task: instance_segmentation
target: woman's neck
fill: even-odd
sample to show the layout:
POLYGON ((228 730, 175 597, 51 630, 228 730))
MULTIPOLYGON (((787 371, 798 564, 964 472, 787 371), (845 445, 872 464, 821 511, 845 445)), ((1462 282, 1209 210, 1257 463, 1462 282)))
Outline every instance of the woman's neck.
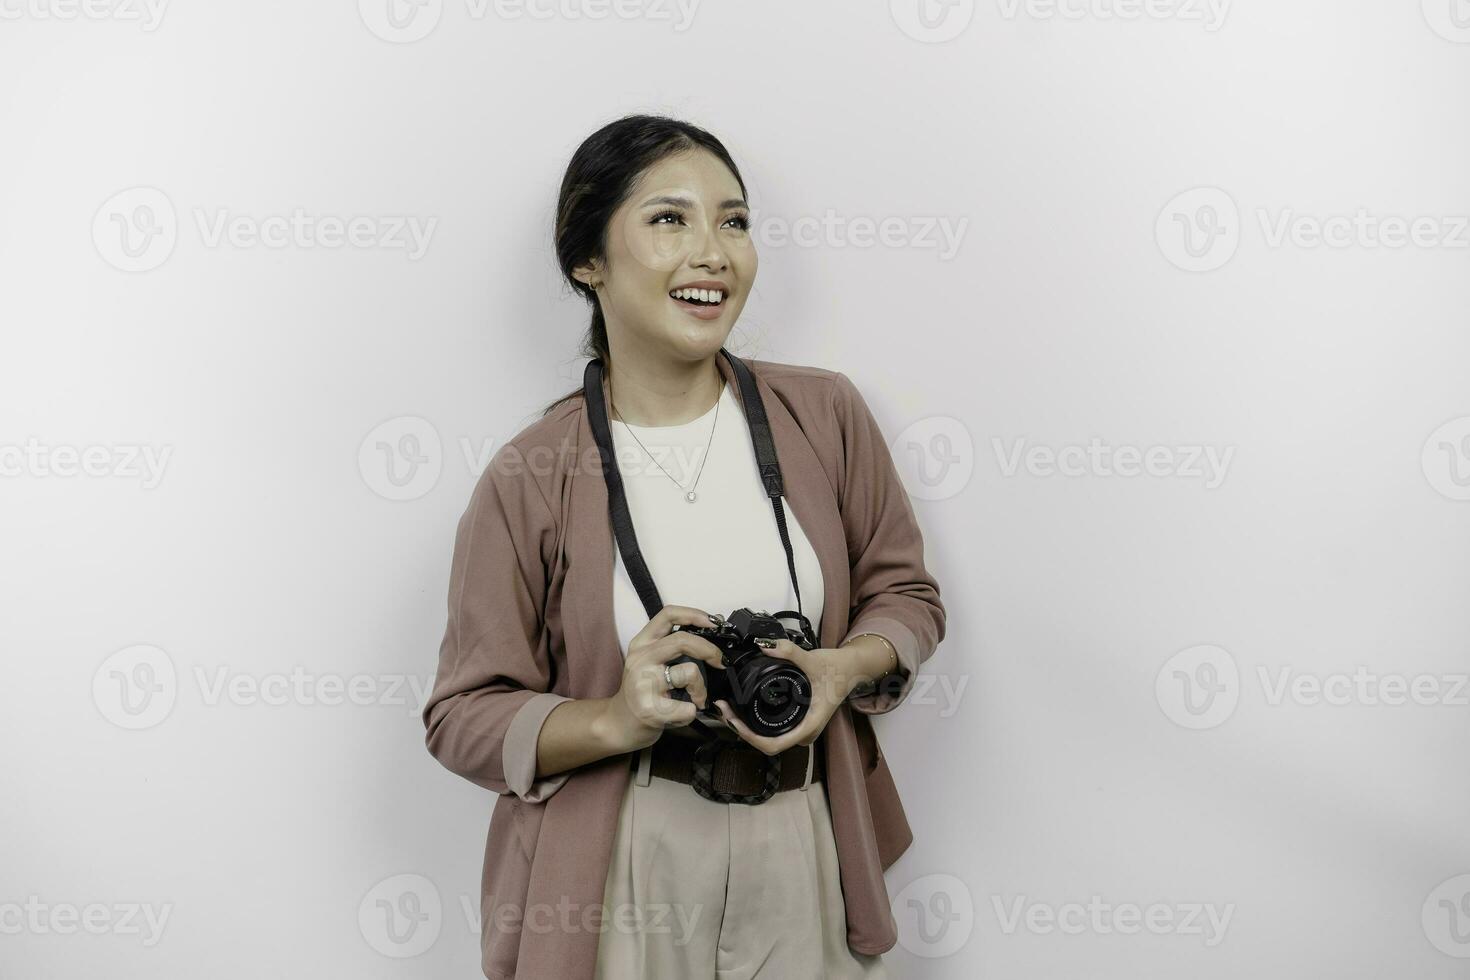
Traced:
POLYGON ((608 368, 610 399, 615 410, 613 417, 633 426, 671 426, 685 424, 701 417, 713 408, 722 390, 723 377, 714 356, 694 363, 671 360, 652 361, 613 354, 608 368))

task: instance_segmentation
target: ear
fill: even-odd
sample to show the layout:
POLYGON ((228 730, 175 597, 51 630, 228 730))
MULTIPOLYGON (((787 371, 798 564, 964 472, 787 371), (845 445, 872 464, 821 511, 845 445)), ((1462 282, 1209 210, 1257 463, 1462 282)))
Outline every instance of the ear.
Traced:
POLYGON ((595 262, 591 263, 585 264, 574 267, 573 272, 574 278, 585 285, 590 286, 592 282, 599 281, 602 277, 601 273, 595 262))

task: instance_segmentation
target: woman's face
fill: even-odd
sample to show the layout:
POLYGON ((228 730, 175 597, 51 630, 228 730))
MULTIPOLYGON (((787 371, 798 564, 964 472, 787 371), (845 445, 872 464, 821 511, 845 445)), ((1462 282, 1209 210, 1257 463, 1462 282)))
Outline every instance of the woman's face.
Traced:
POLYGON ((696 361, 714 355, 725 342, 744 305, 757 271, 758 258, 749 233, 749 212, 735 177, 716 156, 700 148, 663 159, 644 173, 623 205, 613 214, 608 229, 606 262, 576 270, 580 281, 601 283, 598 293, 612 345, 635 352, 659 353, 696 361), (718 304, 677 298, 671 294, 691 286, 720 293, 718 304))

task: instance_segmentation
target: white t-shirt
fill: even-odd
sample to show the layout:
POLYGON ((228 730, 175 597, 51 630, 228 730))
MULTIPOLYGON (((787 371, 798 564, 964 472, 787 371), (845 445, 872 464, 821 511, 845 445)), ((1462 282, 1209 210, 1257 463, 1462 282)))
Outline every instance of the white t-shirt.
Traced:
MULTIPOLYGON (((753 445, 737 390, 725 383, 716 406, 699 419, 677 426, 644 427, 609 419, 613 444, 640 550, 663 603, 693 607, 727 617, 741 606, 773 613, 798 609, 773 508, 760 480, 753 445), (687 502, 683 494, 692 487, 697 501, 687 502)), ((783 498, 787 527, 801 590, 802 610, 819 636, 825 584, 817 557, 805 533, 783 498)), ((613 600, 617 631, 624 656, 632 639, 650 619, 629 576, 619 548, 615 548, 613 600)), ((705 722, 721 728, 723 721, 705 722)))

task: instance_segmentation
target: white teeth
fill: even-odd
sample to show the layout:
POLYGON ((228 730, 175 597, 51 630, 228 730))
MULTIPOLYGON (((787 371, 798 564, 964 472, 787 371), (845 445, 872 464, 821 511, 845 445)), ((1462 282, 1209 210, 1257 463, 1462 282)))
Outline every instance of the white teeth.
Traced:
POLYGON ((692 299, 710 303, 717 303, 722 302, 724 295, 723 291, 719 290, 693 289, 680 289, 674 291, 669 295, 682 299, 692 299))

